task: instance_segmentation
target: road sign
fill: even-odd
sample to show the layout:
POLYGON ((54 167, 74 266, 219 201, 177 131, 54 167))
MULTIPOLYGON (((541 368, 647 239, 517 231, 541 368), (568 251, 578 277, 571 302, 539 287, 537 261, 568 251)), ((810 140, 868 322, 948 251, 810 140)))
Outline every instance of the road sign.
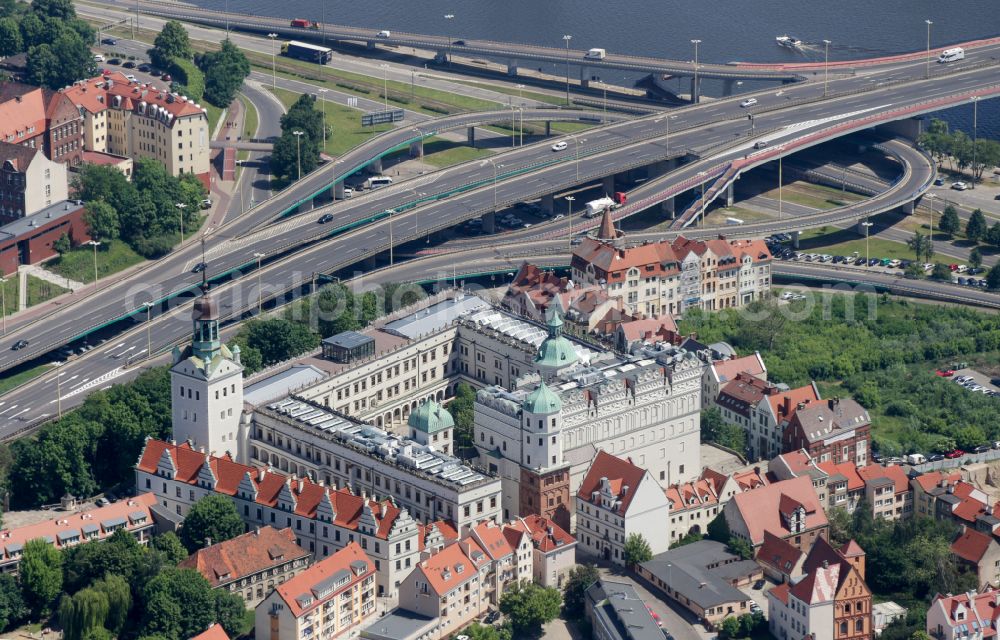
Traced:
POLYGON ((404 120, 404 110, 400 109, 378 111, 365 114, 361 118, 361 122, 362 126, 373 126, 379 124, 397 122, 404 120))

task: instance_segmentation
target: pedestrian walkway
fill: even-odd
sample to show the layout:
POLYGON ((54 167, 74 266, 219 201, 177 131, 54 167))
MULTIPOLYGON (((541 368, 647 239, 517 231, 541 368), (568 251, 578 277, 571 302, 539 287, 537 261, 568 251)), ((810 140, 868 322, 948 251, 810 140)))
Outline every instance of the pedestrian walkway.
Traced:
POLYGON ((76 291, 84 288, 86 284, 81 282, 75 281, 63 276, 44 269, 39 263, 34 265, 21 265, 18 269, 26 275, 30 274, 35 277, 75 292, 76 291))

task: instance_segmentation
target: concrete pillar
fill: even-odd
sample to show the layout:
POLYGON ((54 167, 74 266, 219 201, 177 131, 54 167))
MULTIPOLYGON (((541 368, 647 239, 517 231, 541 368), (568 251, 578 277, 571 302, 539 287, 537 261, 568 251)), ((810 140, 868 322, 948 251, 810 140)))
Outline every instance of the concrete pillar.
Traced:
POLYGON ((511 77, 518 77, 518 64, 516 60, 509 60, 507 67, 507 75, 511 77))
POLYGON ((551 121, 545 121, 545 135, 547 136, 551 136, 551 121))
POLYGON ((731 207, 734 203, 734 189, 735 183, 731 182, 726 189, 726 194, 725 192, 726 200, 726 207, 731 207))
POLYGON ((410 143, 409 156, 412 158, 422 158, 424 155, 424 143, 423 139, 413 141, 410 143))
POLYGON ((344 199, 345 195, 344 185, 343 181, 334 183, 333 194, 335 199, 344 199))
POLYGON ((371 40, 367 40, 369 41, 366 41, 366 47, 369 49, 375 49, 376 47, 376 42, 371 40))
POLYGON ((670 217, 670 219, 674 219, 676 216, 675 199, 674 197, 670 197, 661 203, 661 210, 664 214, 668 214, 670 217))
POLYGON ((585 67, 580 67, 580 84, 581 88, 589 88, 589 84, 590 80, 588 73, 588 69, 585 67))
POLYGON ((470 146, 475 147, 475 127, 467 127, 467 142, 470 146))
POLYGON ((541 205, 544 210, 550 215, 554 215, 555 211, 554 210, 554 195, 549 194, 542 197, 541 200, 541 205))
POLYGON ((383 173, 383 168, 382 157, 373 160, 368 166, 368 170, 373 174, 377 175, 383 173))
POLYGON ((796 230, 791 233, 792 237, 792 244, 793 248, 798 249, 799 247, 800 231, 796 230))
POLYGON ((902 205, 901 208, 904 214, 911 215, 914 213, 915 207, 915 203, 913 200, 902 205))
POLYGON ((696 104, 700 102, 700 89, 701 79, 700 77, 696 78, 692 76, 690 84, 691 88, 690 94, 692 103, 696 104))
POLYGON ((496 232, 495 212, 488 212, 482 216, 482 226, 484 231, 491 234, 496 232))
POLYGON ((736 81, 733 79, 728 79, 723 81, 723 96, 726 97, 733 95, 733 89, 735 85, 736 81))
POLYGON ((437 51, 434 59, 435 63, 440 64, 446 64, 448 61, 448 55, 447 51, 437 51))
POLYGON ((370 256, 364 260, 365 269, 369 271, 377 268, 376 260, 375 256, 370 256))
POLYGON ((615 175, 609 175, 602 178, 602 187, 604 194, 609 196, 614 193, 615 189, 615 175))

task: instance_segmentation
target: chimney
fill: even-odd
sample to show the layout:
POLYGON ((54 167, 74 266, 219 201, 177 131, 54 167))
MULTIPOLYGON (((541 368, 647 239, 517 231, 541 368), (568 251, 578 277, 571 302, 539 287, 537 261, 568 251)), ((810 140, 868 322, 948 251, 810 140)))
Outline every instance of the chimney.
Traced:
POLYGON ((805 408, 806 404, 805 402, 799 402, 797 405, 797 410, 801 410, 805 408))
POLYGON ((386 516, 387 510, 387 504, 383 501, 380 506, 380 517, 383 518, 386 516))
POLYGON ((206 548, 211 546, 212 545, 212 541, 211 537, 207 536, 206 535, 205 542, 205 546, 206 548))
POLYGON ((623 497, 623 498, 628 495, 629 487, 628 485, 623 485, 621 492, 621 497, 623 497))
POLYGON ((259 526, 255 526, 254 535, 258 537, 259 537, 260 533, 260 528, 259 526))
POLYGON ((791 409, 791 398, 786 395, 783 399, 783 403, 781 409, 781 413, 786 416, 790 415, 791 409))
POLYGON ((831 410, 836 410, 837 407, 839 403, 839 398, 837 397, 833 397, 828 400, 828 405, 831 410))

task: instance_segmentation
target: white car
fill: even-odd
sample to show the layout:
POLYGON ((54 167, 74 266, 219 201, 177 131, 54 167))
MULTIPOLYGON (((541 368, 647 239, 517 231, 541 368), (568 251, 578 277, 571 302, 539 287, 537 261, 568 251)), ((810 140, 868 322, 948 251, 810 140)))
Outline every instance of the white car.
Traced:
POLYGON ((105 57, 101 54, 94 54, 93 58, 95 62, 103 62, 105 61, 105 57))
POLYGON ((968 185, 963 181, 959 181, 952 184, 951 188, 955 190, 963 191, 968 189, 968 185))
POLYGON ((779 297, 783 300, 789 300, 794 298, 795 294, 791 292, 786 291, 779 297))
POLYGON ((569 144, 565 141, 560 141, 552 145, 552 151, 556 152, 566 150, 569 144))
POLYGON ((740 107, 747 108, 756 105, 759 101, 755 98, 749 98, 744 100, 740 103, 740 107))
POLYGON ((565 218, 565 215, 563 214, 559 214, 555 216, 554 220, 560 220, 565 218))
POLYGON ((926 271, 932 270, 934 267, 934 265, 930 263, 923 263, 922 266, 923 270, 926 271))
POLYGON ((956 271, 958 273, 964 273, 969 270, 968 269, 967 265, 961 264, 957 266, 956 271))

